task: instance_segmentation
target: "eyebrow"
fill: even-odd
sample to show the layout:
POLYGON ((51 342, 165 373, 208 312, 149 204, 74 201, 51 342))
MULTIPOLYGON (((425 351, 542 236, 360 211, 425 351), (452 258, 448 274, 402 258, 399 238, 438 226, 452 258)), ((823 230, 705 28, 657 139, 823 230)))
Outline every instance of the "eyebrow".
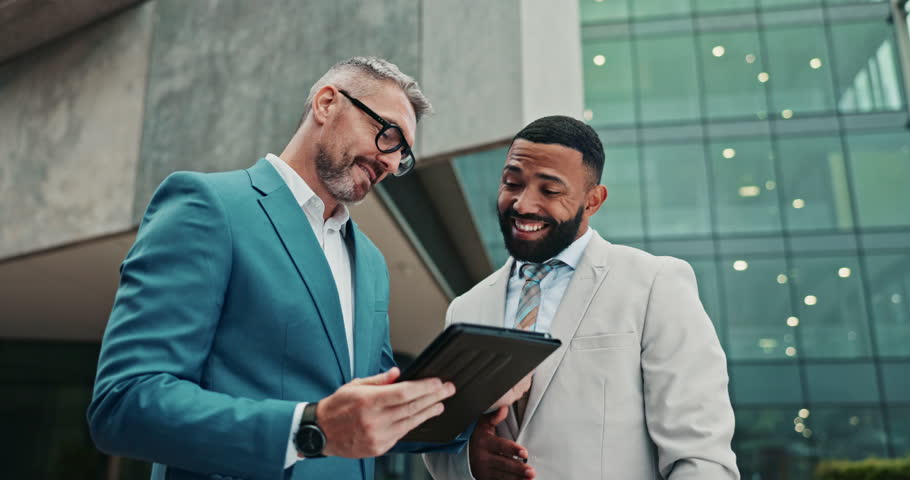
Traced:
MULTIPOLYGON (((536 173, 535 176, 544 180, 551 181, 562 185, 567 186, 566 182, 562 179, 556 176, 542 173, 536 173)), ((511 173, 522 174, 524 170, 514 165, 506 165, 504 168, 504 173, 511 173)))

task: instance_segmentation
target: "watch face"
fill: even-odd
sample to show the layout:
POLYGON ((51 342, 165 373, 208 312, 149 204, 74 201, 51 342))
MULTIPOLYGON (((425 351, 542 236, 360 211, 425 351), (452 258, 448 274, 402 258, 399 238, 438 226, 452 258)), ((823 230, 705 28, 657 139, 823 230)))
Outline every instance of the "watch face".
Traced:
POLYGON ((324 435, 319 428, 313 425, 303 425, 298 432, 296 445, 299 451, 306 456, 315 456, 321 454, 325 444, 325 439, 324 435))

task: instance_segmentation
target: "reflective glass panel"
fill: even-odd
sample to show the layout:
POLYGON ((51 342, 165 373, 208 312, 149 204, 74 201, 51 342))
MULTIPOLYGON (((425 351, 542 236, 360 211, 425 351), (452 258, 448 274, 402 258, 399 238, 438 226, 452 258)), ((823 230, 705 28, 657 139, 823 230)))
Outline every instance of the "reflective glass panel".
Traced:
POLYGON ((697 280, 700 299, 706 311, 713 323, 719 339, 726 350, 726 325, 723 314, 720 309, 719 299, 720 295, 717 274, 716 265, 713 260, 690 260, 689 262, 695 273, 697 280))
POLYGON ((905 456, 910 454, 910 406, 895 406, 888 408, 889 421, 892 446, 897 456, 905 456))
POLYGON ((695 5, 696 11, 708 13, 721 12, 731 12, 750 11, 756 9, 756 4, 755 0, 695 0, 695 5))
POLYGON ((862 286, 862 277, 857 260, 854 256, 832 257, 797 257, 794 261, 794 268, 790 280, 795 283, 797 310, 796 314, 799 319, 798 329, 802 340, 803 355, 818 358, 862 357, 870 355, 867 311, 862 286))
MULTIPOLYGON (((836 76, 838 87, 838 106, 841 111, 848 112, 893 111, 902 109, 904 104, 899 66, 893 26, 883 19, 878 21, 841 24, 831 25, 833 44, 837 54, 836 63, 836 76)), ((820 61, 812 64, 812 67, 825 68, 820 61)))
POLYGON ((855 406, 840 406, 836 407, 811 407, 811 414, 806 420, 807 429, 812 430, 812 436, 815 440, 817 454, 823 459, 863 459, 873 456, 880 457, 887 456, 886 437, 880 408, 872 406, 863 407, 855 406))
POLYGON ((479 234, 492 263, 496 267, 502 265, 509 256, 504 246, 499 226, 497 212, 496 201, 500 179, 508 148, 501 148, 458 157, 453 160, 454 169, 459 180, 479 234))
MULTIPOLYGON (((879 355, 886 357, 910 357, 910 253, 889 255, 871 255, 866 258, 868 287, 871 295, 870 302, 874 319, 879 355)), ((906 383, 910 386, 910 374, 906 383)))
POLYGON ((629 0, 579 0, 579 11, 582 23, 590 23, 604 21, 622 20, 629 16, 628 4, 629 0))
POLYGON ((798 418, 798 411, 804 405, 795 405, 791 407, 735 408, 736 430, 734 438, 734 447, 741 478, 746 479, 776 480, 811 479, 813 466, 810 441, 794 429, 794 418, 798 418))
POLYGON ((636 46, 638 62, 638 89, 640 93, 642 122, 665 122, 699 119, 699 92, 695 66, 697 61, 694 50, 695 48, 691 34, 682 36, 660 36, 639 38, 636 46))
POLYGON ((797 364, 793 362, 788 364, 777 363, 765 365, 748 364, 742 365, 734 363, 730 365, 731 391, 733 402, 739 407, 747 405, 786 404, 803 405, 804 403, 797 364))
POLYGON ((786 223, 789 231, 847 230, 853 228, 852 211, 847 168, 841 146, 840 138, 835 137, 787 137, 777 140, 781 178, 777 186, 782 189, 781 193, 786 223))
POLYGON ((709 156, 712 173, 717 225, 716 230, 721 233, 772 233, 781 231, 780 211, 777 193, 773 187, 777 182, 771 146, 767 139, 754 140, 732 139, 721 141, 716 141, 709 144, 709 156))
POLYGON ((901 403, 910 405, 910 362, 906 362, 886 361, 881 364, 885 395, 885 398, 888 403, 895 404, 901 403))
POLYGON ((647 219, 649 231, 652 236, 667 236, 685 234, 705 234, 710 232, 709 200, 706 182, 706 171, 703 146, 699 143, 691 144, 652 145, 644 148, 647 219))
POLYGON ((680 14, 689 12, 691 8, 691 0, 632 0, 635 17, 674 17, 680 14))
POLYGON ((905 131, 889 133, 852 134, 847 136, 850 162, 854 177, 854 186, 857 197, 859 224, 864 227, 910 226, 910 187, 910 135, 905 131))
POLYGON ((702 69, 705 92, 706 114, 710 119, 733 117, 764 118, 768 108, 764 85, 757 80, 759 75, 766 70, 761 53, 758 32, 749 30, 729 32, 704 32, 699 37, 699 55, 702 69))
POLYGON ((631 56, 631 42, 627 40, 603 41, 585 43, 582 48, 585 92, 585 119, 588 123, 598 126, 632 124, 636 123, 634 71, 631 56))
POLYGON ((726 321, 729 332, 728 356, 733 360, 748 359, 783 359, 795 357, 797 353, 794 328, 799 324, 790 325, 787 320, 792 316, 790 302, 786 265, 783 259, 742 257, 725 259, 721 267, 721 277, 725 291, 726 321))
POLYGON ((760 6, 764 9, 789 8, 792 7, 806 7, 817 6, 821 4, 821 0, 758 0, 760 6))
POLYGON ((606 146, 604 171, 600 182, 608 188, 608 198, 598 212, 590 220, 592 226, 608 239, 630 239, 634 241, 641 241, 643 234, 643 222, 638 148, 634 146, 606 146))
POLYGON ((769 84, 771 90, 772 108, 771 116, 783 119, 799 117, 805 114, 833 111, 835 106, 830 68, 813 69, 810 64, 814 58, 824 59, 829 58, 824 27, 820 25, 802 25, 770 28, 764 33, 768 51, 767 71, 759 74, 755 81, 769 84))
POLYGON ((835 404, 873 404, 879 402, 880 397, 874 365, 869 362, 841 363, 822 364, 810 363, 806 367, 806 379, 808 387, 810 403, 814 405, 835 404))

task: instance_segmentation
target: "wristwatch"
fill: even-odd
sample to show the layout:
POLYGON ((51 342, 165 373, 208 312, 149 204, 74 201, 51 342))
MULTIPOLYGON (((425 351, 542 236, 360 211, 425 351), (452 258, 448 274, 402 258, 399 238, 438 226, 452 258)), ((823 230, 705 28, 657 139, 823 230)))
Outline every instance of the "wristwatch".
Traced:
POLYGON ((319 458, 324 457, 323 452, 326 442, 326 437, 318 424, 316 416, 317 407, 317 403, 308 403, 304 408, 298 430, 294 438, 294 443, 299 454, 306 458, 319 458))

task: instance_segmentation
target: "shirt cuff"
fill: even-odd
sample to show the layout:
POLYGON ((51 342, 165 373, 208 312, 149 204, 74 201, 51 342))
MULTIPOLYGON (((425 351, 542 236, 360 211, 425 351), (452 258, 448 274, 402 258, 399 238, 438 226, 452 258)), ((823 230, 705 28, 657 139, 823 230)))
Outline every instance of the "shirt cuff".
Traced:
POLYGON ((304 408, 307 404, 307 402, 300 402, 295 408, 287 447, 285 463, 285 469, 289 468, 295 464, 296 462, 304 459, 304 457, 300 457, 294 443, 294 438, 298 431, 304 408))

